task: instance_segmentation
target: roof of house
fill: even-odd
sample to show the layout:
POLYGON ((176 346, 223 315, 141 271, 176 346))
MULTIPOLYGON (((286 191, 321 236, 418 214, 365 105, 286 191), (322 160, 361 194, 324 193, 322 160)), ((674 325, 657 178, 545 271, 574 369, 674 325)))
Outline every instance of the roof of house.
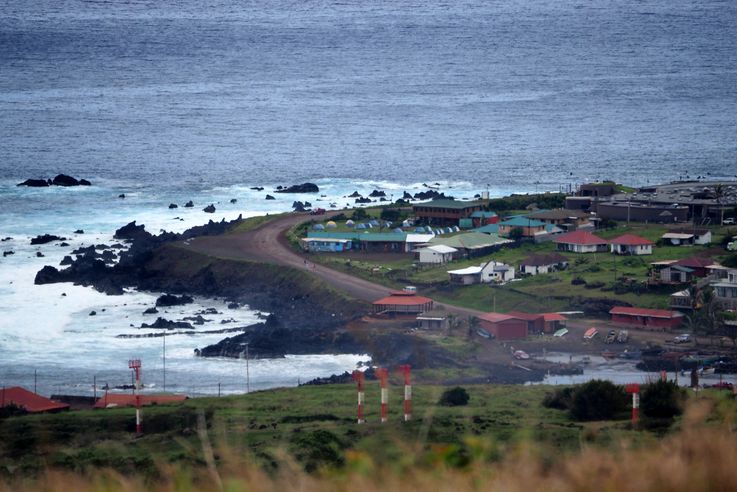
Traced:
POLYGON ((480 274, 482 270, 482 266, 471 266, 461 269, 453 270, 446 272, 452 275, 473 275, 480 274))
POLYGON ((0 388, 0 406, 6 406, 12 403, 31 413, 54 411, 68 409, 70 405, 63 403, 56 402, 52 400, 20 387, 6 387, 0 388))
MULTIPOLYGON (((97 400, 94 406, 96 408, 129 407, 136 406, 136 396, 129 393, 122 394, 114 393, 108 393, 97 400)), ((142 406, 170 404, 184 402, 188 397, 184 395, 145 395, 140 395, 140 402, 142 406)))
POLYGON ((629 246, 648 245, 653 245, 654 242, 642 237, 632 234, 625 234, 610 240, 610 244, 629 246))
POLYGON ((432 234, 431 234, 408 233, 406 239, 406 243, 425 243, 431 240, 436 235, 432 234))
POLYGON ((669 228, 668 231, 670 233, 677 233, 695 235, 705 235, 711 231, 708 229, 699 229, 688 227, 675 227, 673 228, 669 228))
POLYGON ((475 211, 469 216, 472 218, 492 218, 497 216, 496 212, 490 211, 475 211))
POLYGON ((512 317, 528 321, 534 321, 542 317, 543 315, 539 313, 529 313, 518 311, 511 311, 506 314, 512 317))
POLYGON ((558 313, 544 313, 543 315, 544 321, 548 322, 557 321, 566 321, 567 319, 566 317, 558 313))
POLYGON ((488 234, 498 234, 499 229, 499 225, 498 223, 496 224, 488 224, 484 226, 474 229, 473 228, 473 232, 483 233, 488 234))
POLYGON ((674 265, 693 268, 705 268, 714 264, 715 263, 711 258, 703 257, 691 257, 687 258, 681 259, 674 263, 674 265))
POLYGON ((425 250, 430 250, 441 254, 454 253, 458 251, 457 249, 443 244, 434 245, 430 246, 420 249, 420 251, 425 250))
POLYGON ((592 233, 587 231, 578 230, 573 232, 567 233, 556 237, 551 240, 555 243, 573 244, 584 245, 595 245, 608 244, 608 241, 599 237, 592 233))
POLYGON ((499 223, 500 226, 517 227, 543 227, 547 224, 541 221, 529 218, 523 217, 513 217, 505 220, 499 223))
POLYGON ((302 238, 301 241, 309 243, 314 242, 331 242, 345 244, 353 241, 350 239, 339 239, 335 238, 323 237, 318 238, 312 237, 313 238, 307 237, 309 238, 302 238))
POLYGON ((631 307, 616 306, 609 311, 610 314, 616 314, 632 316, 639 316, 670 319, 684 316, 681 312, 666 310, 650 309, 631 307))
POLYGON ((472 201, 462 201, 447 199, 440 199, 428 202, 424 202, 413 205, 414 208, 422 207, 429 208, 455 209, 460 210, 468 208, 476 207, 484 205, 484 202, 472 201))
POLYGON ((478 316, 479 319, 491 322, 496 323, 509 320, 518 319, 514 317, 506 314, 492 312, 490 313, 485 313, 478 316))
POLYGON ((499 244, 505 244, 512 241, 501 238, 497 235, 474 232, 468 232, 443 238, 439 237, 433 238, 430 242, 431 245, 442 244, 459 249, 475 249, 493 246, 499 244))
POLYGON ((525 258, 520 265, 535 266, 551 265, 569 261, 567 257, 555 252, 550 253, 533 254, 525 258))
POLYGON ((412 294, 401 292, 392 292, 391 295, 373 302, 374 305, 421 305, 433 302, 433 300, 429 298, 412 294))
POLYGON ((310 231, 306 234, 308 238, 350 239, 351 240, 357 240, 367 242, 405 242, 408 235, 407 233, 402 233, 392 232, 386 233, 364 232, 348 232, 326 231, 310 231))
POLYGON ((449 314, 446 310, 434 309, 418 314, 416 318, 418 320, 443 320, 447 318, 449 314))
POLYGON ((694 237, 694 235, 690 233, 676 233, 671 232, 663 234, 662 239, 678 239, 680 240, 685 239, 689 239, 694 237))
POLYGON ((571 218, 579 219, 582 218, 588 218, 591 214, 580 210, 558 209, 552 210, 542 210, 528 214, 527 217, 539 220, 563 220, 571 218))

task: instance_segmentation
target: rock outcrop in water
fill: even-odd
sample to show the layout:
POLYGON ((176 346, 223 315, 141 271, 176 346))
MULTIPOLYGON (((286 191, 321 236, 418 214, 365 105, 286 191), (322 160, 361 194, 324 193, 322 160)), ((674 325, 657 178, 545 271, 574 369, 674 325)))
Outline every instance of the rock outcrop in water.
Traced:
POLYGON ((91 186, 91 182, 85 179, 78 179, 64 174, 60 174, 52 179, 28 179, 16 186, 38 187, 59 186, 67 187, 74 186, 91 186))
POLYGON ((300 185, 294 185, 284 188, 277 188, 276 193, 314 193, 319 192, 319 188, 316 184, 307 182, 309 183, 298 184, 300 185))
POLYGON ((66 238, 54 235, 44 234, 45 235, 40 235, 34 238, 32 238, 30 244, 33 245, 39 245, 46 244, 50 242, 58 241, 62 241, 66 240, 66 238))
POLYGON ((155 303, 156 307, 167 307, 184 305, 193 303, 194 299, 190 296, 186 295, 178 296, 170 294, 164 294, 157 299, 155 303))
POLYGON ((160 317, 152 324, 142 323, 141 328, 169 329, 194 329, 191 323, 180 321, 173 321, 160 317))

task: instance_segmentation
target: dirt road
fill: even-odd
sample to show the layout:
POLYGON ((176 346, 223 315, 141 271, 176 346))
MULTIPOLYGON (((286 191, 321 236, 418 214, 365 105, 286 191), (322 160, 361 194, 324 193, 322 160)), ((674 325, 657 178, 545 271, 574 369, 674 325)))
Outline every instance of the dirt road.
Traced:
MULTIPOLYGON (((357 299, 368 302, 372 302, 387 295, 390 289, 383 285, 364 280, 310 261, 308 255, 298 253, 289 245, 286 234, 289 229, 312 218, 308 215, 293 213, 266 223, 248 232, 219 236, 208 236, 196 238, 185 244, 190 250, 212 256, 227 259, 248 260, 282 265, 304 270, 320 278, 333 288, 340 290, 357 299)), ((447 311, 460 316, 475 316, 481 314, 481 311, 451 306, 446 306, 447 311)), ((320 218, 329 218, 330 214, 320 218)))

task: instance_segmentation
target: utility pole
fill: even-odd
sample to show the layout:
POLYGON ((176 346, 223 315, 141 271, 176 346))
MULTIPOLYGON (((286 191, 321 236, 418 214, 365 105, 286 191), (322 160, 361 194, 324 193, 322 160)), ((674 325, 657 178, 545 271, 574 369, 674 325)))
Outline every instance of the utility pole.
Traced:
POLYGON ((38 370, 34 369, 34 393, 37 393, 37 371, 38 370))
POLYGON ((249 345, 247 342, 246 347, 246 366, 247 386, 247 393, 250 393, 250 382, 249 361, 249 345))
POLYGON ((164 331, 163 334, 163 391, 166 392, 166 331, 164 331))
POLYGON ((135 376, 134 393, 136 408, 136 434, 140 436, 142 433, 141 406, 141 399, 139 394, 141 381, 140 377, 141 373, 141 359, 129 360, 129 368, 132 369, 135 376))

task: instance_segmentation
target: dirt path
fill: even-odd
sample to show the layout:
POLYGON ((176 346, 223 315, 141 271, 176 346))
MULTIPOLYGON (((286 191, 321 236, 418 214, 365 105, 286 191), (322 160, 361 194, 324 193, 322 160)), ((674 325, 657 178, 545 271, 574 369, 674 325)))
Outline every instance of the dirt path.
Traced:
MULTIPOLYGON (((289 245, 286 234, 289 229, 312 218, 308 215, 293 213, 266 223, 248 232, 228 235, 199 237, 185 243, 185 247, 195 252, 226 259, 248 260, 282 265, 304 270, 320 278, 333 288, 340 290, 357 299, 368 302, 372 302, 387 295, 390 289, 386 286, 355 277, 350 275, 310 261, 308 256, 298 253, 289 245)), ((445 305, 448 311, 459 316, 475 316, 481 314, 481 311, 445 305)), ((329 218, 332 214, 320 218, 329 218)))

